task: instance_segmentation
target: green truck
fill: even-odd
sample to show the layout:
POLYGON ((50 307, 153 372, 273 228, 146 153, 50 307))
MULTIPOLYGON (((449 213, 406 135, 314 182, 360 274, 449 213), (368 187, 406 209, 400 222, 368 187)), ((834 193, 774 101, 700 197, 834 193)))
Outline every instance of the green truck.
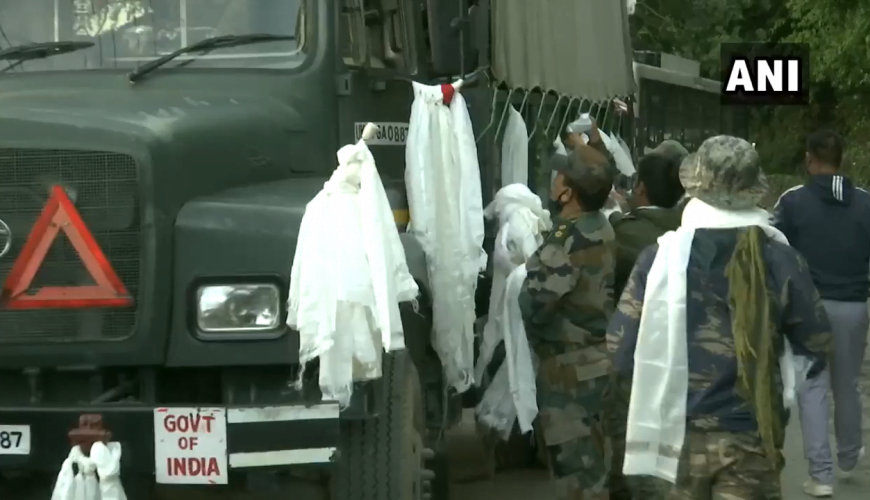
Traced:
MULTIPOLYGON (((430 344, 431 316, 425 256, 413 237, 401 234, 410 269, 421 287, 419 309, 402 305, 407 349, 385 357, 384 378, 357 385, 351 405, 344 410, 320 397, 315 367, 308 367, 299 386, 298 337, 285 325, 288 282, 303 209, 335 167, 338 147, 357 140, 366 121, 380 124, 381 133, 371 146, 401 226, 408 220, 403 196, 403 168, 413 81, 434 84, 462 77, 479 83, 465 89, 476 131, 483 135, 492 115, 493 88, 536 89, 534 116, 558 96, 601 101, 634 91, 624 3, 500 0, 5 0, 0 3, 0 339, 0 498, 44 498, 73 444, 87 452, 96 441, 122 444, 122 478, 129 498, 151 498, 156 484, 217 491, 277 489, 290 497, 309 498, 311 490, 335 499, 378 500, 448 498, 443 430, 457 421, 464 400, 444 386, 440 362, 430 344), (557 41, 542 35, 554 29, 565 37, 557 41), (582 71, 565 65, 577 58, 582 71), (582 30, 567 22, 583 18, 582 30)), ((490 137, 479 144, 486 200, 496 188, 490 137)))

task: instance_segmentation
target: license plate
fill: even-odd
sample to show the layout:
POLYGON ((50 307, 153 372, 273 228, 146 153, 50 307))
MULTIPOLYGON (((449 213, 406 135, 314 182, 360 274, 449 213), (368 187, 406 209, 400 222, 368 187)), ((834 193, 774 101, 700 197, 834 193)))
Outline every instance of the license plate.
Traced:
POLYGON ((30 427, 25 425, 0 425, 0 455, 29 455, 31 447, 31 438, 30 427))
MULTIPOLYGON (((392 146, 403 146, 406 144, 409 127, 409 123, 389 122, 377 122, 379 130, 375 136, 366 143, 369 145, 392 146)), ((360 141, 363 131, 367 122, 357 122, 355 125, 355 140, 360 141)))

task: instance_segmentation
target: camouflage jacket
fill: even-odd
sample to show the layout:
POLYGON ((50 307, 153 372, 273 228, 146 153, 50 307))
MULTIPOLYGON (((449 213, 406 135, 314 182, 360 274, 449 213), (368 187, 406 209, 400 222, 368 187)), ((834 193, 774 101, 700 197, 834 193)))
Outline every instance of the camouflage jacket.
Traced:
MULTIPOLYGON (((748 403, 735 394, 737 364, 729 310, 729 285, 725 271, 737 242, 738 229, 702 229, 695 232, 687 275, 687 309, 686 313, 690 380, 687 410, 690 428, 697 430, 735 432, 756 430, 757 425, 748 403)), ((809 356, 814 362, 813 376, 822 369, 831 343, 831 327, 805 261, 789 246, 768 240, 763 248, 768 270, 768 283, 775 306, 774 316, 778 330, 790 340, 796 353, 809 356)), ((646 279, 658 250, 658 245, 652 245, 642 252, 629 278, 607 330, 607 348, 614 354, 613 366, 619 379, 630 379, 633 371, 634 354, 644 297, 646 279)), ((781 337, 775 340, 778 350, 783 348, 781 337)), ((774 370, 778 380, 780 371, 774 370)))
POLYGON ((614 309, 613 285, 614 259, 614 233, 606 217, 598 212, 584 214, 573 220, 558 220, 542 245, 526 264, 527 274, 519 300, 529 339, 534 346, 543 343, 572 344, 572 349, 603 344, 607 322, 614 309))

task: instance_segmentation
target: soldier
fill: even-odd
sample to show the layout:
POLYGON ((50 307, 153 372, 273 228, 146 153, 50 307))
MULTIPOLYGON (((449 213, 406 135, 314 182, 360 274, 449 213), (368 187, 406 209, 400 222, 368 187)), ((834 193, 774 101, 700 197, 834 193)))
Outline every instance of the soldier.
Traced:
MULTIPOLYGON (((613 177, 614 188, 621 189, 630 186, 631 178, 621 173, 612 154, 607 148, 601 137, 601 133, 594 118, 592 121, 592 126, 588 134, 589 140, 588 145, 595 149, 607 158, 608 166, 613 177)), ((623 196, 615 191, 611 193, 611 199, 609 203, 616 204, 622 212, 627 211, 629 208, 623 196)))
MULTIPOLYGON (((673 140, 665 140, 653 149, 649 149, 645 148, 645 154, 651 154, 661 156, 677 163, 679 169, 682 163, 690 159, 688 150, 677 141, 673 140)), ((684 195, 673 207, 680 212, 688 201, 688 195, 684 195)))
POLYGON ((830 325, 806 263, 778 231, 767 224, 767 213, 754 207, 768 187, 757 154, 749 142, 731 136, 716 136, 705 141, 680 176, 691 200, 685 207, 680 230, 667 233, 639 256, 607 330, 608 343, 619 346, 612 361, 619 376, 632 377, 632 397, 628 420, 625 473, 655 475, 673 483, 668 499, 730 498, 734 500, 781 499, 780 474, 783 465, 782 450, 787 414, 785 396, 793 396, 796 384, 786 384, 776 361, 784 358, 786 344, 812 368, 795 377, 815 377, 822 369, 831 342, 830 325), (668 411, 648 411, 652 408, 664 408, 668 411))
POLYGON ((617 244, 617 257, 615 289, 617 298, 620 294, 640 252, 653 243, 663 234, 680 226, 681 211, 673 209, 686 192, 679 179, 680 164, 688 153, 677 141, 666 141, 643 157, 638 161, 637 178, 629 203, 630 209, 626 214, 615 213, 610 216, 610 221, 615 231, 617 244))
POLYGON ((589 146, 580 145, 572 153, 567 164, 560 169, 554 182, 551 201, 554 227, 543 244, 527 263, 528 274, 519 300, 530 342, 540 361, 537 388, 541 432, 546 448, 549 466, 559 499, 607 500, 606 484, 609 468, 609 443, 603 428, 602 403, 609 380, 610 360, 603 341, 607 322, 613 311, 614 234, 608 221, 600 211, 608 196, 613 182, 605 157, 589 146))
MULTIPOLYGON (((590 116, 591 127, 586 134, 588 138, 587 145, 594 149, 605 157, 607 161, 608 168, 613 176, 615 185, 625 185, 624 182, 631 179, 626 177, 619 171, 614 158, 601 137, 601 132, 598 127, 596 120, 590 116)), ((561 138, 563 143, 568 151, 573 151, 584 144, 581 133, 571 132, 566 130, 562 134, 561 138)), ((611 202, 618 202, 623 211, 629 208, 624 204, 624 200, 621 195, 612 198, 611 202)))
MULTIPOLYGON (((641 251, 655 243, 659 236, 679 227, 681 212, 673 208, 685 192, 679 178, 679 166, 688 153, 677 141, 665 141, 655 149, 651 150, 638 162, 636 182, 630 202, 631 209, 626 213, 615 212, 609 216, 616 238, 615 294, 619 296, 641 251)), ((610 485, 611 500, 628 500, 632 498, 654 500, 661 497, 661 490, 667 491, 661 480, 651 477, 623 476, 622 471, 625 442, 625 430, 630 392, 630 384, 614 374, 612 407, 607 413, 613 451, 610 485)), ((607 345, 610 351, 615 353, 616 345, 607 345)))
POLYGON ((681 144, 677 141, 673 140, 665 140, 653 149, 649 149, 645 148, 645 155, 655 155, 677 163, 679 165, 689 154, 688 150, 681 144))

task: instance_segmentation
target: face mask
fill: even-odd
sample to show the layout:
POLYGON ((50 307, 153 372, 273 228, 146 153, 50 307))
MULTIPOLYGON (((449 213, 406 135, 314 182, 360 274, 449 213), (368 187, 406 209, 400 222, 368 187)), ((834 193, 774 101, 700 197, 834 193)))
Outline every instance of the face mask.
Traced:
POLYGON ((561 213, 563 208, 566 203, 561 200, 564 195, 569 191, 566 189, 554 199, 548 199, 548 209, 552 217, 561 213))

